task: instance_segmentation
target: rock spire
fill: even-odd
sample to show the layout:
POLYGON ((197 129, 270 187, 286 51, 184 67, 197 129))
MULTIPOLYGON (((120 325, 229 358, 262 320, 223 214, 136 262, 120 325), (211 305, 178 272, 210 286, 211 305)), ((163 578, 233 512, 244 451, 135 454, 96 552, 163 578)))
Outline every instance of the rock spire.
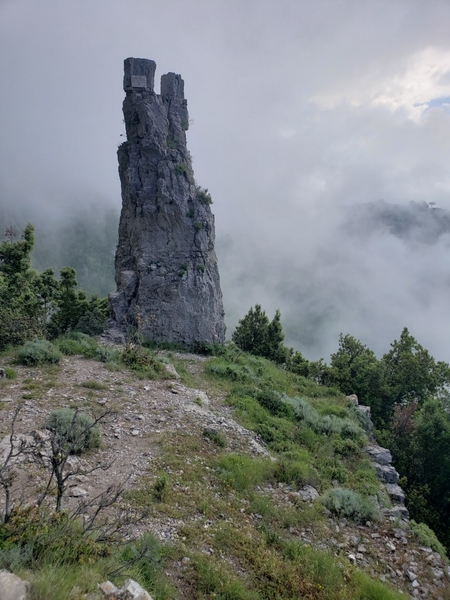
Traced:
POLYGON ((197 343, 223 343, 225 338, 224 314, 218 267, 214 246, 215 238, 214 217, 211 211, 211 195, 195 183, 185 132, 189 125, 187 102, 184 98, 184 83, 180 75, 169 73, 162 76, 160 95, 154 92, 155 61, 128 57, 124 63, 124 89, 126 93, 123 108, 127 139, 118 149, 119 170, 123 202, 119 228, 119 238, 115 261, 116 292, 110 295, 111 314, 116 327, 123 331, 136 327, 145 336, 155 341, 177 342, 189 345, 197 343))

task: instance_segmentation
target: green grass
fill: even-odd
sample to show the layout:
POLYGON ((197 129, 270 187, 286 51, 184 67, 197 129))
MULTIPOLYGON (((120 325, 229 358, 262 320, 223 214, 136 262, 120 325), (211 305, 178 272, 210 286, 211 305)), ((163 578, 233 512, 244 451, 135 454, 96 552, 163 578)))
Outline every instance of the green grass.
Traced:
POLYGON ((82 382, 79 384, 81 388, 82 387, 93 390, 107 390, 108 386, 107 385, 100 382, 91 380, 87 380, 87 381, 82 382))

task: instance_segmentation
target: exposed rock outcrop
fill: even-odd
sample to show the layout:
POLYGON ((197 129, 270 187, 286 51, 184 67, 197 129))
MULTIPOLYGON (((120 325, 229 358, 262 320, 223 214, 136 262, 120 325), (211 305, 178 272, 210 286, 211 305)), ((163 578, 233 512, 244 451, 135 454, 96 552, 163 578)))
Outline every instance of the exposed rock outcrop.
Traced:
MULTIPOLYGON (((408 509, 404 506, 405 496, 402 488, 398 485, 399 475, 392 463, 392 456, 389 450, 378 445, 373 437, 372 442, 366 447, 366 451, 376 471, 379 480, 383 483, 387 493, 393 505, 391 509, 385 509, 386 516, 396 518, 409 519, 409 514, 408 509)), ((364 413, 369 421, 371 430, 374 426, 370 419, 370 407, 359 405, 357 396, 354 394, 347 397, 357 409, 364 413)))
POLYGON ((125 331, 131 326, 136 328, 152 340, 176 342, 192 345, 197 342, 223 343, 225 338, 224 313, 217 261, 214 246, 215 239, 214 218, 210 209, 211 199, 209 193, 198 186, 194 179, 190 155, 187 149, 185 132, 189 124, 187 105, 184 95, 184 83, 179 74, 169 73, 161 77, 161 95, 154 92, 155 61, 128 57, 125 61, 124 88, 126 93, 123 108, 127 139, 119 148, 118 154, 123 203, 119 228, 119 239, 115 262, 117 291, 110 295, 110 306, 115 328, 125 331))

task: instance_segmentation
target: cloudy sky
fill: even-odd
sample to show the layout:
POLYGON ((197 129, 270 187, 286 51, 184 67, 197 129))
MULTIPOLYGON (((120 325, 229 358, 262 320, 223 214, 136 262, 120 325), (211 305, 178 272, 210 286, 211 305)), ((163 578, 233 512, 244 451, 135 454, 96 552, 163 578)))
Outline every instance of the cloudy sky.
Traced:
POLYGON ((144 0, 0 0, 0 202, 36 206, 62 217, 76 203, 121 205, 116 153, 124 130, 121 111, 123 59, 129 56, 151 58, 157 62, 157 77, 170 70, 183 75, 191 120, 188 141, 197 181, 212 192, 225 304, 230 327, 257 301, 271 314, 279 306, 289 328, 289 340, 313 359, 336 349, 338 332, 351 333, 381 354, 405 325, 438 358, 450 361, 448 305, 450 286, 449 238, 426 247, 385 235, 361 239, 347 236, 341 227, 343 208, 382 199, 389 203, 431 202, 450 210, 450 2, 444 0, 144 0))

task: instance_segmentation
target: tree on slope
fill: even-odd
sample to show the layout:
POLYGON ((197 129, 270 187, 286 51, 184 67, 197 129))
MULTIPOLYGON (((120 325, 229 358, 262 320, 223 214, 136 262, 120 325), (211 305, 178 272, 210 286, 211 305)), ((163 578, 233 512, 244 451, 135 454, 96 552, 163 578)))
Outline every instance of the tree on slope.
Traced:
POLYGON ((284 336, 281 323, 281 315, 279 309, 271 322, 258 303, 254 308, 252 307, 244 318, 240 320, 238 325, 232 336, 232 340, 238 347, 247 352, 273 360, 280 363, 285 362, 287 349, 283 345, 284 336))
POLYGON ((329 384, 336 385, 345 395, 356 394, 361 402, 370 406, 372 410, 372 415, 376 424, 383 416, 382 398, 384 375, 384 366, 376 357, 373 351, 352 336, 340 334, 338 351, 331 355, 331 368, 328 372, 329 384))
POLYGON ((436 396, 445 402, 448 401, 448 387, 450 383, 450 366, 443 362, 436 362, 426 349, 421 346, 409 332, 407 328, 404 328, 399 339, 394 341, 391 345, 391 350, 383 356, 382 361, 385 368, 385 378, 386 382, 385 397, 386 410, 392 413, 394 405, 408 403, 416 400, 420 405, 429 397, 436 396))

